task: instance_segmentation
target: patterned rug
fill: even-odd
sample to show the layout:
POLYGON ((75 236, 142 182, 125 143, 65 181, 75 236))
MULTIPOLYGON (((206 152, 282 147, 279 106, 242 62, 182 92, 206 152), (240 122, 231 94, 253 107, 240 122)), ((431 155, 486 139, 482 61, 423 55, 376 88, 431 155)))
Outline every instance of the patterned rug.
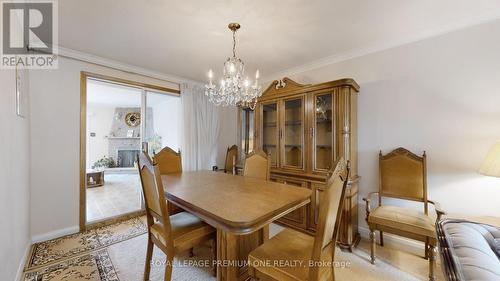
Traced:
POLYGON ((147 226, 144 217, 126 220, 115 224, 94 229, 81 233, 74 234, 39 243, 33 245, 31 251, 31 255, 26 266, 23 281, 38 281, 79 280, 114 281, 119 280, 116 274, 107 250, 109 246, 141 235, 147 233, 147 226))
POLYGON ((64 261, 38 270, 26 273, 24 279, 26 281, 50 281, 79 280, 102 281, 119 281, 116 273, 108 253, 106 249, 96 252, 73 258, 64 261))
MULTIPOLYGON (((31 254, 23 276, 23 281, 143 281, 147 241, 145 217, 141 217, 121 222, 117 224, 63 237, 33 245, 31 254)), ((379 259, 375 265, 369 264, 369 255, 361 249, 355 249, 353 253, 343 252, 337 249, 336 258, 347 266, 336 269, 336 276, 340 280, 363 281, 412 281, 425 280, 427 262, 422 257, 412 257, 399 260, 399 255, 395 251, 392 261, 403 262, 401 269, 379 259), (421 274, 414 274, 423 278, 418 278, 401 270, 412 264, 420 264, 421 274)), ((195 280, 216 281, 212 274, 212 267, 203 265, 212 260, 212 256, 209 244, 195 247, 195 257, 190 257, 188 251, 175 256, 172 281, 191 281, 195 280)), ((155 281, 162 281, 164 276, 165 254, 155 247, 153 256, 150 280, 155 281)))

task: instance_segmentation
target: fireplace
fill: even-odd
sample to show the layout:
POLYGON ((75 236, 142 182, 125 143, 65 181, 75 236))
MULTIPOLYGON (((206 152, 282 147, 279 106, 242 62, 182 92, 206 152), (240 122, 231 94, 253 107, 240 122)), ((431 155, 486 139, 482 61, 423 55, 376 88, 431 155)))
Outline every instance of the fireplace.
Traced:
POLYGON ((136 160, 137 154, 141 151, 139 150, 118 150, 117 163, 117 167, 127 168, 130 167, 134 167, 134 163, 136 160))

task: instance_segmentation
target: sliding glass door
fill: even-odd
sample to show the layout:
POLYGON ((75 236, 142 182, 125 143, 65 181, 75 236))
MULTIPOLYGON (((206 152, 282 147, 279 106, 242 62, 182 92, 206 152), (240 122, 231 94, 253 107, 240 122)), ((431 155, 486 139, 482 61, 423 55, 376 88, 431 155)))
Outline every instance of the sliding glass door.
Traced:
POLYGON ((86 85, 86 97, 85 174, 86 179, 85 188, 85 210, 86 224, 100 222, 119 217, 130 215, 143 210, 144 204, 141 185, 136 163, 137 154, 141 151, 142 143, 147 141, 151 157, 166 146, 178 151, 180 147, 180 124, 181 108, 179 95, 151 91, 138 87, 99 79, 87 78, 86 85))
POLYGON ((86 214, 87 222, 95 222, 142 210, 141 189, 138 172, 134 165, 136 156, 141 148, 142 133, 141 124, 142 90, 135 88, 96 80, 88 79, 87 84, 87 123, 86 172, 87 178, 86 199, 86 214))

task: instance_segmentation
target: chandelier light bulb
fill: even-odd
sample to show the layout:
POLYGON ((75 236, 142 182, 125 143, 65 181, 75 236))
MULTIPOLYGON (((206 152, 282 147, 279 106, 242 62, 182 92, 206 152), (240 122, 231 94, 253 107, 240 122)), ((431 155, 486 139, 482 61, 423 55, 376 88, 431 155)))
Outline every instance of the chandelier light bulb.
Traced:
POLYGON ((244 84, 245 87, 248 88, 250 84, 249 80, 247 79, 245 79, 244 84))
POLYGON ((210 80, 213 78, 213 71, 210 69, 208 73, 208 76, 210 80))
POLYGON ((255 76, 256 79, 259 79, 260 75, 259 69, 258 71, 257 69, 255 76))
POLYGON ((235 67, 233 63, 231 63, 229 69, 229 70, 232 74, 235 70, 235 67))

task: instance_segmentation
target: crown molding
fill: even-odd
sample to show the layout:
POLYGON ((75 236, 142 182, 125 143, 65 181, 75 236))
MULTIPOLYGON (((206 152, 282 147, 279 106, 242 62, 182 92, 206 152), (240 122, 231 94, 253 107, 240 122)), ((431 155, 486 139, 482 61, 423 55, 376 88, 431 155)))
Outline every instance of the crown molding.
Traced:
POLYGON ((193 84, 202 85, 202 83, 198 81, 193 80, 178 76, 150 70, 148 69, 133 65, 128 64, 113 60, 98 56, 67 48, 58 46, 58 55, 71 59, 78 60, 84 62, 93 64, 114 69, 132 74, 144 76, 178 84, 185 83, 189 83, 193 84))
POLYGON ((463 29, 495 21, 500 19, 500 15, 496 11, 492 11, 491 13, 483 15, 481 17, 473 19, 465 19, 437 28, 409 36, 401 39, 380 43, 374 44, 370 46, 339 53, 329 56, 301 65, 293 67, 265 76, 261 80, 269 83, 275 80, 295 75, 337 63, 353 59, 367 55, 379 52, 414 43, 442 35, 463 29))

